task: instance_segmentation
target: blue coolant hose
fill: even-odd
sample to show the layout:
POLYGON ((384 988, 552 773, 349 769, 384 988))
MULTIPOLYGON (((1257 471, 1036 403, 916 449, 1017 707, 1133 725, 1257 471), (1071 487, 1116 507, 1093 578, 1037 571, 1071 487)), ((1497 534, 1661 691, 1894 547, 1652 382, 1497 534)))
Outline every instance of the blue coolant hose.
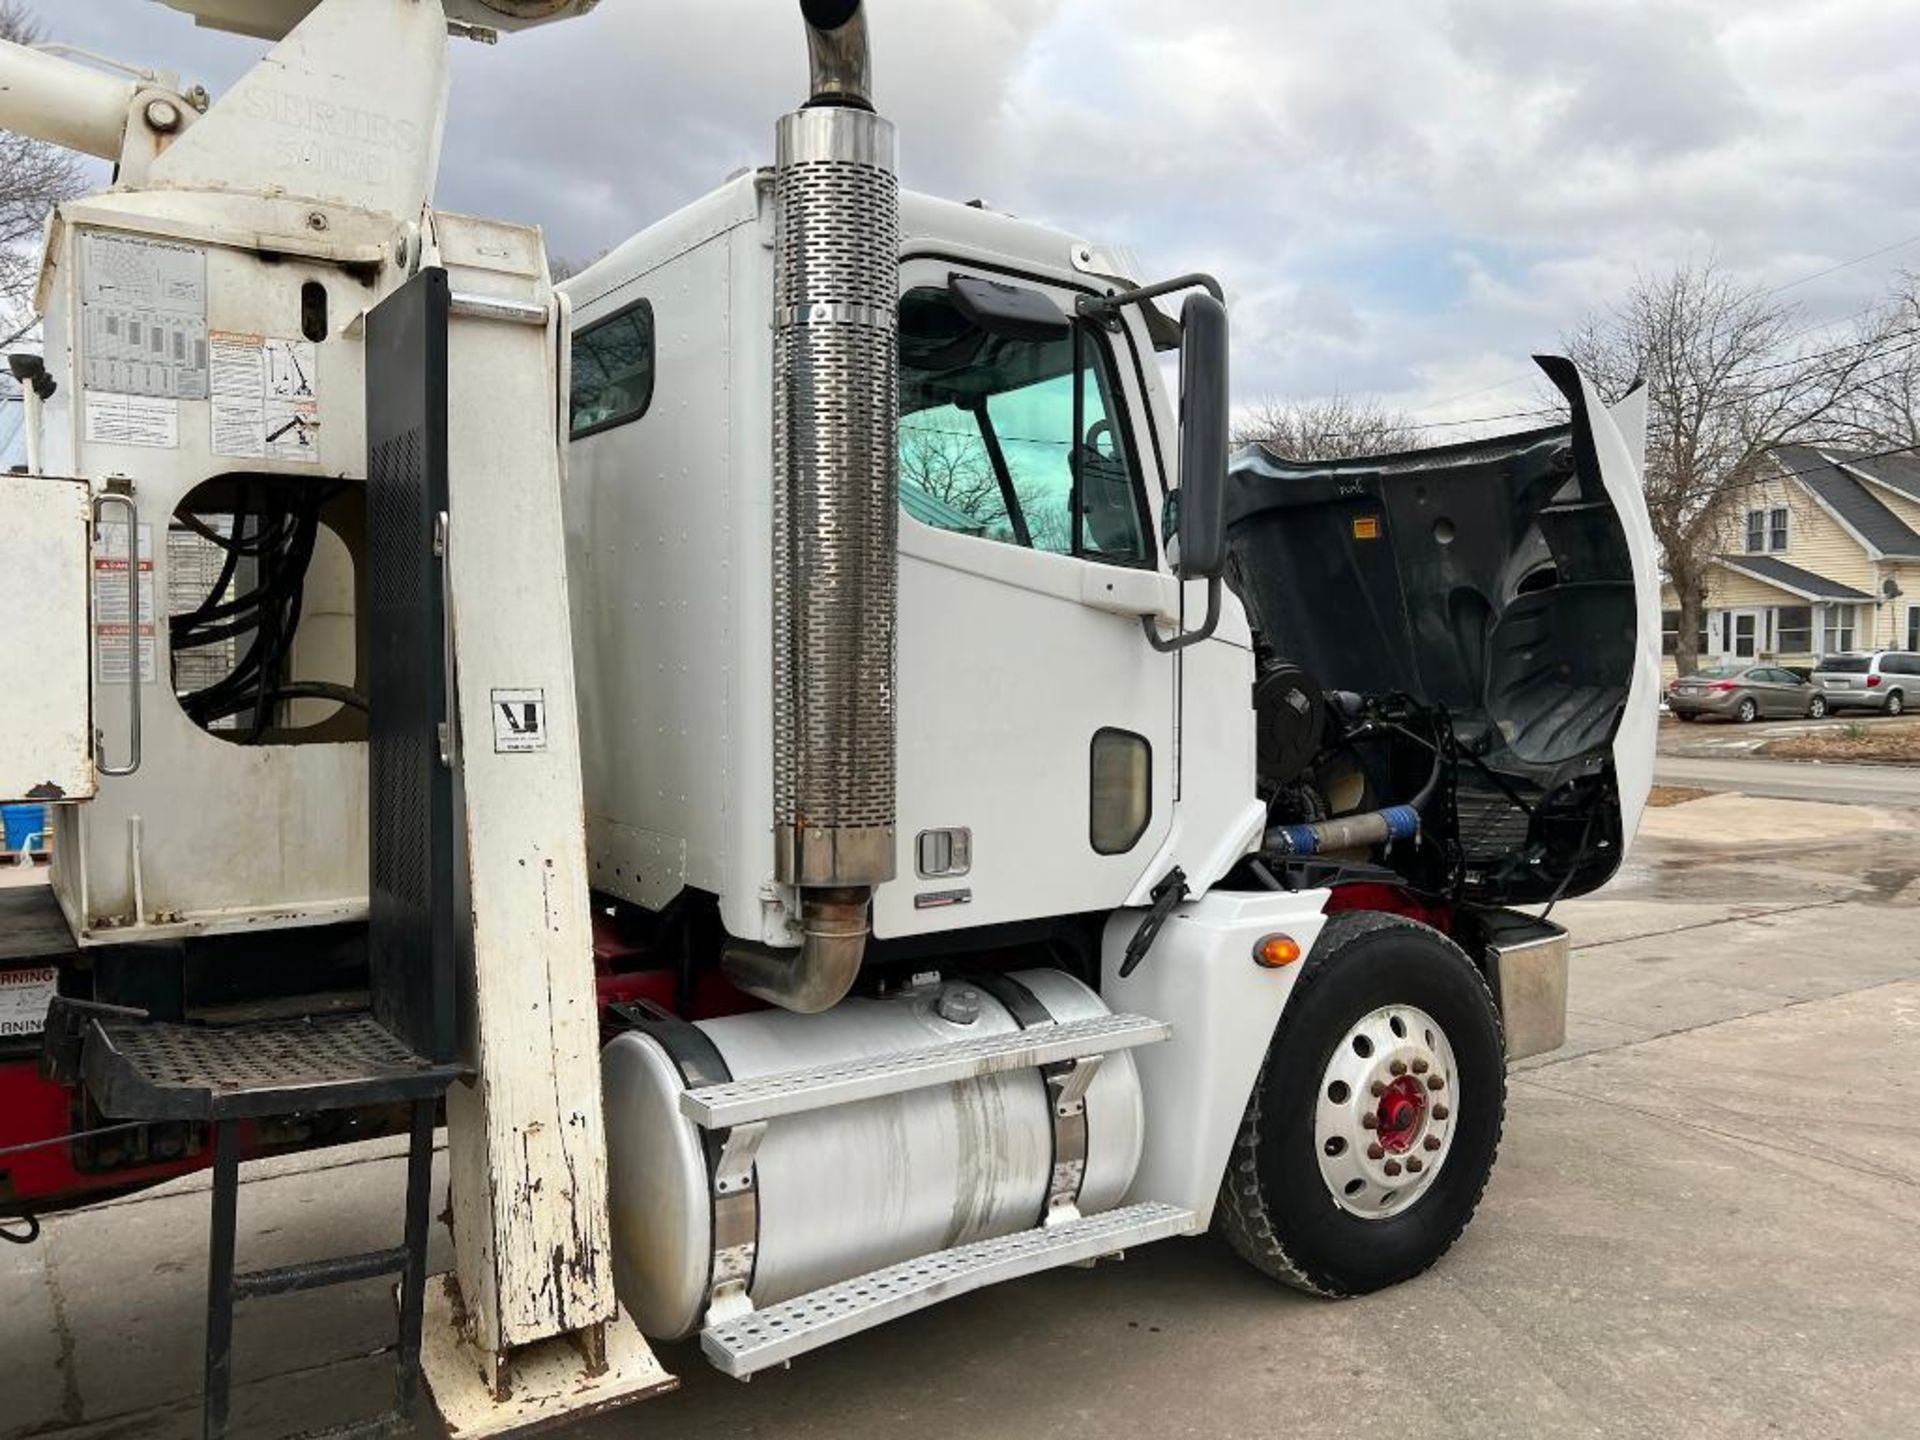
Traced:
POLYGON ((1320 822, 1272 827, 1266 833, 1264 847, 1267 851, 1291 855, 1310 855, 1413 837, 1419 832, 1420 813, 1412 804, 1402 804, 1379 810, 1320 822))

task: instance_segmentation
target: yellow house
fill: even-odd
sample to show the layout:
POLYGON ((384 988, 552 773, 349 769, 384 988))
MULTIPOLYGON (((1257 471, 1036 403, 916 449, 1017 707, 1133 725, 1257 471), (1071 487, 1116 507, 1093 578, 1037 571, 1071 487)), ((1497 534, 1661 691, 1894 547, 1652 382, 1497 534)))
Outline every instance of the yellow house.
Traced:
MULTIPOLYGON (((1699 650, 1703 662, 1751 659, 1812 668, 1822 656, 1851 650, 1920 649, 1920 460, 1908 457, 1863 458, 1829 446, 1792 445, 1770 451, 1772 473, 1743 492, 1733 512, 1728 546, 1710 565, 1699 650)), ((1679 616, 1678 602, 1671 585, 1663 587, 1663 624, 1667 674, 1673 674, 1679 616)))

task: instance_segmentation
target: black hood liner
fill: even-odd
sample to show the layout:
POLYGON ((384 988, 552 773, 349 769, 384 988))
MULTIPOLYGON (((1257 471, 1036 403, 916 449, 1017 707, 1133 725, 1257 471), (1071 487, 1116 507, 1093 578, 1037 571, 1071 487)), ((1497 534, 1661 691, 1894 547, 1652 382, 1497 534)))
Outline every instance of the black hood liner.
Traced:
POLYGON ((1460 770, 1458 834, 1484 897, 1508 903, 1595 888, 1617 864, 1619 815, 1611 781, 1611 745, 1632 676, 1636 639, 1636 593, 1624 529, 1606 494, 1575 385, 1575 423, 1520 435, 1400 455, 1328 462, 1293 462, 1253 446, 1234 457, 1228 484, 1229 578, 1265 648, 1305 669, 1324 688, 1376 696, 1403 694, 1448 708, 1462 747, 1480 760, 1460 770), (1508 790, 1542 809, 1531 824, 1508 790))

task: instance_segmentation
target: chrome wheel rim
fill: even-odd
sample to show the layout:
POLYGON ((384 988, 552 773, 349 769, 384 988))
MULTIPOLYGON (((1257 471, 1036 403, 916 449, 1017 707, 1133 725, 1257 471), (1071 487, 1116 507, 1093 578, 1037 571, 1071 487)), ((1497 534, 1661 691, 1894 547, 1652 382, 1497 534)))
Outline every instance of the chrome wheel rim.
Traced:
POLYGON ((1388 1005, 1370 1012, 1348 1029, 1327 1062, 1315 1101, 1314 1141, 1320 1173, 1336 1206, 1360 1218, 1377 1221, 1403 1212, 1430 1188, 1450 1153, 1457 1126, 1455 1058, 1445 1032, 1429 1014, 1411 1005, 1388 1005))

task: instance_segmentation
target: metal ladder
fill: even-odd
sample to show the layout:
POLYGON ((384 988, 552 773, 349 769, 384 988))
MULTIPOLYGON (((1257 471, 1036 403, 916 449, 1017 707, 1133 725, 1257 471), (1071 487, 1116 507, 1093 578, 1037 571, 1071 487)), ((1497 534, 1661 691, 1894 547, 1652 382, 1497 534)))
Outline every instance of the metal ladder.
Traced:
POLYGON ((63 1065, 75 1066, 102 1115, 113 1120, 200 1123, 212 1128, 213 1150, 203 1408, 204 1440, 225 1440, 230 1433, 233 1323, 235 1303, 394 1275, 401 1279, 393 1407, 378 1416, 308 1434, 334 1440, 402 1434, 410 1427, 418 1393, 433 1143, 438 1100, 459 1073, 459 1066, 425 1061, 366 1013, 221 1026, 152 1022, 121 1009, 61 999, 50 1016, 49 1035, 66 1036, 63 1065), (244 1121, 396 1103, 410 1107, 410 1139, 403 1239, 391 1248, 249 1271, 235 1269, 241 1126, 244 1121))

